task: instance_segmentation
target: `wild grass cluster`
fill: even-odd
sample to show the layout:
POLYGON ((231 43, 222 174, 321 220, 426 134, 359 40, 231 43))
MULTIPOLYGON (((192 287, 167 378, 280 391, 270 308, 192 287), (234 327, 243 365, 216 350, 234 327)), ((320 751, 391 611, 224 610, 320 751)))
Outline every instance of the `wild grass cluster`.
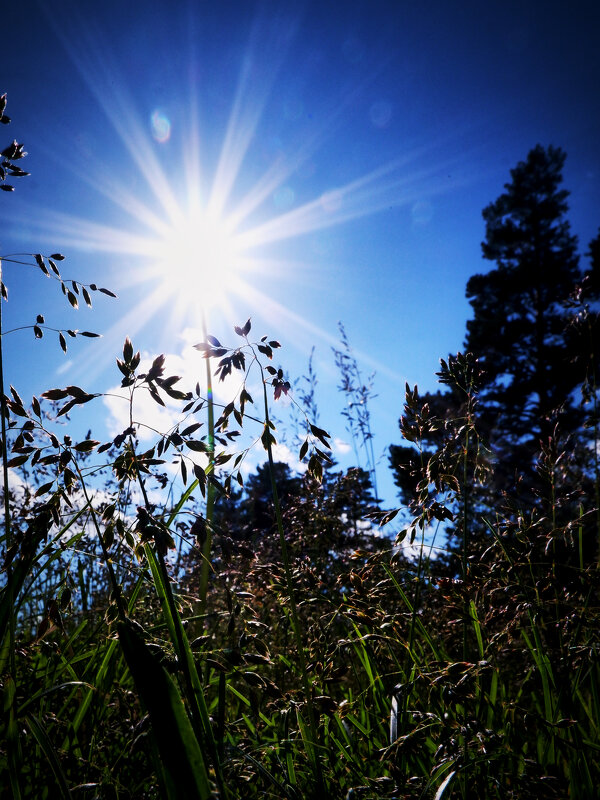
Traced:
MULTIPOLYGON (((588 331, 591 345, 579 383, 579 417, 565 436, 567 410, 522 415, 515 433, 496 412, 503 398, 489 380, 492 359, 464 353, 443 360, 439 377, 445 392, 424 396, 408 385, 399 428, 406 443, 391 450, 403 507, 382 510, 372 483, 375 469, 368 404, 372 390, 362 379, 344 331, 336 357, 347 402, 346 422, 367 467, 340 470, 332 459, 328 433, 319 426, 313 379, 294 388, 278 361, 279 341, 254 335, 250 321, 234 329, 226 344, 209 335, 197 345, 207 367, 193 388, 166 372, 162 355, 143 368, 140 354, 127 339, 115 367, 129 399, 130 424, 109 442, 69 434, 71 416, 102 398, 80 386, 53 387, 26 403, 13 386, 5 387, 2 359, 11 341, 0 339, 0 393, 2 401, 3 516, 0 612, 0 671, 1 683, 0 794, 16 798, 268 798, 309 799, 591 798, 600 796, 599 501, 596 318, 583 284, 561 307, 566 330, 588 331), (279 432, 273 412, 284 394, 297 404, 298 459, 306 468, 297 474, 273 458, 279 432), (139 392, 178 411, 177 423, 142 447, 133 404, 139 392), (214 402, 211 382, 237 374, 240 390, 226 406, 214 402), (248 431, 264 463, 248 477, 243 468, 248 451, 237 444, 248 431)), ((110 290, 63 279, 61 253, 3 258, 4 264, 44 273, 72 307, 110 290)), ((16 142, 2 152, 2 181, 25 174, 15 163, 25 154, 16 142)), ((59 345, 92 332, 58 331, 59 345)), ((31 326, 37 339, 48 331, 43 316, 31 326)))

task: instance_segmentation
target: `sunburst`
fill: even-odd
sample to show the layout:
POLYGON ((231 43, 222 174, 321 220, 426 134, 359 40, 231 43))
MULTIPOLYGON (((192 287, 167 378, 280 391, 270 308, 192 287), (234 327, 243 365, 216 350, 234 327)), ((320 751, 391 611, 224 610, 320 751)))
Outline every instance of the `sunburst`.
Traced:
MULTIPOLYGON (((74 14, 55 28, 65 47, 128 152, 147 190, 134 189, 101 164, 94 174, 86 163, 78 168, 73 158, 69 166, 123 211, 119 225, 103 225, 75 215, 45 213, 41 224, 63 248, 74 246, 132 258, 120 284, 139 284, 136 303, 117 324, 121 331, 126 322, 130 336, 156 317, 158 310, 167 307, 170 322, 160 322, 162 330, 200 324, 200 316, 217 308, 222 316, 232 317, 234 299, 244 298, 241 315, 287 315, 311 337, 332 341, 327 333, 261 290, 258 274, 271 280, 279 273, 305 280, 297 249, 291 262, 281 260, 281 246, 276 261, 269 253, 269 246, 375 213, 391 205, 409 204, 440 191, 439 175, 449 165, 429 160, 428 166, 416 172, 413 165, 433 148, 423 145, 339 186, 322 185, 312 198, 273 215, 265 203, 337 128, 354 96, 351 91, 342 96, 320 128, 283 157, 271 163, 249 188, 239 189, 245 166, 249 161, 259 122, 285 53, 279 43, 290 39, 290 30, 271 30, 265 36, 265 26, 287 24, 263 19, 256 22, 246 52, 241 55, 239 78, 216 167, 211 174, 202 163, 202 142, 206 138, 199 122, 198 97, 190 90, 186 134, 179 134, 178 164, 160 151, 174 134, 167 113, 154 108, 145 119, 136 112, 136 102, 124 76, 111 58, 110 44, 74 14), (248 66, 263 61, 259 82, 248 66)), ((385 365, 377 364, 382 373, 390 373, 385 365)))

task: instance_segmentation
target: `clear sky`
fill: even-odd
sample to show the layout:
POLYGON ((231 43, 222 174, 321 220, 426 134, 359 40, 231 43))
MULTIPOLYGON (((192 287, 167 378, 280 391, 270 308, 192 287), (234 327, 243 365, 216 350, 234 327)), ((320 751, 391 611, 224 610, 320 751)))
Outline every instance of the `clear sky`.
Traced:
MULTIPOLYGON (((600 4, 595 0, 511 0, 293 2, 120 0, 38 3, 22 0, 3 9, 0 74, 13 124, 0 130, 6 145, 15 137, 30 154, 22 164, 33 175, 15 182, 16 192, 1 194, 0 252, 63 252, 63 275, 114 289, 119 300, 96 296, 94 310, 70 311, 56 287, 38 272, 5 264, 4 277, 10 291, 4 329, 29 324, 42 312, 48 325, 98 331, 104 339, 72 341, 65 357, 53 335, 36 342, 29 330, 5 338, 7 379, 25 396, 71 382, 99 392, 119 383, 114 361, 127 334, 145 354, 171 353, 173 370, 194 380, 204 368, 191 344, 201 340, 201 307, 208 304, 209 330, 227 343, 237 343, 231 327, 252 317, 253 331, 282 341, 281 362, 292 379, 304 373, 313 346, 321 424, 339 441, 337 452, 343 466, 353 461, 341 413, 344 403, 331 350, 343 322, 365 378, 375 371, 371 411, 377 457, 396 441, 405 381, 433 390, 438 359, 461 348, 470 309, 463 295, 468 276, 491 267, 481 259, 482 209, 500 194, 512 168, 538 143, 566 149, 565 187, 570 190, 571 222, 584 253, 600 224, 600 4)), ((85 418, 100 440, 120 424, 111 418, 114 403, 85 418)), ((388 507, 395 498, 385 454, 378 465, 378 487, 388 507)))

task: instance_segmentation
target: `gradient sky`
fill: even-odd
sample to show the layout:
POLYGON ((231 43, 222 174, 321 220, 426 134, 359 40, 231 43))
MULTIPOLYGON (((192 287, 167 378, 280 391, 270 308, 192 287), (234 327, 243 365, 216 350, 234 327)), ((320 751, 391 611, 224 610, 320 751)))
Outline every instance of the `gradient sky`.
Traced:
MULTIPOLYGON (((100 331, 103 340, 73 341, 65 357, 52 336, 36 342, 29 330, 5 337, 7 379, 26 397, 52 386, 76 383, 93 392, 119 383, 114 361, 127 334, 145 354, 172 353, 174 369, 192 377, 204 367, 190 345, 201 340, 199 308, 207 294, 221 303, 209 309, 209 330, 227 343, 237 343, 231 327, 253 317, 253 331, 282 341, 281 362, 292 379, 304 373, 313 346, 321 424, 341 443, 350 441, 340 414, 344 404, 331 350, 338 338, 337 321, 343 322, 365 378, 376 372, 371 406, 380 493, 389 507, 395 498, 385 450, 396 441, 405 381, 433 390, 438 359, 461 348, 470 309, 463 295, 467 278, 492 266, 481 260, 482 209, 501 193, 511 170, 537 142, 566 149, 565 187, 570 190, 570 219, 583 254, 600 226, 600 4, 595 0, 496 2, 404 2, 167 2, 163 0, 35 3, 24 0, 4 8, 0 71, 12 124, 0 130, 7 144, 15 137, 30 154, 22 164, 33 175, 15 182, 14 194, 2 193, 0 252, 64 252, 63 275, 114 289, 119 300, 97 297, 94 310, 69 311, 58 290, 38 272, 5 264, 4 278, 10 289, 4 329, 32 323, 41 312, 49 325, 100 331), (176 274, 169 260, 192 209, 211 209, 215 219, 229 219, 242 245, 243 268, 223 296, 207 277, 208 290, 176 274)), ((101 440, 118 425, 99 404, 95 415, 84 420, 101 440)), ((354 460, 342 443, 336 452, 345 466, 354 460)))

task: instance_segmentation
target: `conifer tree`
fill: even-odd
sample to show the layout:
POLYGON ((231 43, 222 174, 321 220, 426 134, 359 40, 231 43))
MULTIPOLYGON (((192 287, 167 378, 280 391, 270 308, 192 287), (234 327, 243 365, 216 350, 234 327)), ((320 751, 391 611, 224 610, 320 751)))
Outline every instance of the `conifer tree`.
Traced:
POLYGON ((505 185, 505 192, 483 211, 487 236, 482 245, 483 257, 496 263, 489 273, 475 275, 468 281, 466 293, 475 314, 467 324, 466 348, 477 356, 483 369, 480 409, 485 431, 507 484, 531 465, 540 444, 552 436, 557 422, 565 433, 575 432, 580 423, 572 392, 583 379, 569 344, 567 331, 569 314, 566 304, 581 278, 576 247, 577 243, 566 217, 568 192, 560 187, 565 156, 561 149, 537 145, 511 172, 512 181, 505 185))
MULTIPOLYGON (((565 154, 560 148, 536 146, 511 172, 511 182, 505 185, 505 191, 483 211, 487 232, 482 248, 484 258, 496 264, 489 272, 474 275, 467 283, 466 294, 474 312, 467 324, 465 350, 474 354, 480 365, 477 423, 480 434, 490 447, 492 471, 481 501, 493 508, 507 494, 522 507, 531 508, 540 505, 545 477, 539 467, 540 452, 568 440, 572 459, 584 464, 590 452, 579 388, 593 375, 598 375, 598 348, 593 346, 598 330, 598 315, 593 309, 600 295, 597 238, 590 246, 591 268, 584 274, 580 271, 576 237, 572 235, 568 218, 567 191, 561 186, 565 154), (585 325, 581 322, 584 305, 585 325)), ((461 396, 452 390, 422 397, 441 421, 423 441, 426 448, 419 459, 423 464, 444 435, 444 417, 461 415, 461 396)), ((403 499, 409 500, 414 483, 415 449, 392 445, 390 458, 403 499)), ((562 469, 566 481, 572 472, 562 469)))

